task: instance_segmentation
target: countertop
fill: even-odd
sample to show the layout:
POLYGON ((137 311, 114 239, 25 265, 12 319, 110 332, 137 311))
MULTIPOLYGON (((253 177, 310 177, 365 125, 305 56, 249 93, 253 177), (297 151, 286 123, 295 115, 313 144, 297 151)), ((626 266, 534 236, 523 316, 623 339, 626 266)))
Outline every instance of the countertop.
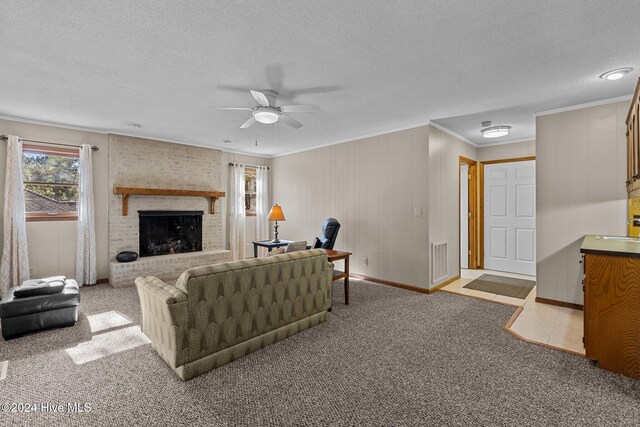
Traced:
POLYGON ((637 257, 640 258, 640 241, 609 240, 601 238, 604 236, 586 235, 583 240, 580 252, 615 256, 637 257))

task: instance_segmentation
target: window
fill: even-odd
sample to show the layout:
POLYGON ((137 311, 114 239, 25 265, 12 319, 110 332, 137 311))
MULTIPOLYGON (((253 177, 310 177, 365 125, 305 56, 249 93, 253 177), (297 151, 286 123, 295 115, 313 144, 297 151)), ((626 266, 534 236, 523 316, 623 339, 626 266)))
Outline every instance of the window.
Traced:
POLYGON ((256 216, 256 191, 257 187, 256 182, 256 168, 245 168, 245 216, 256 216))
POLYGON ((60 220, 77 220, 77 202, 79 190, 78 183, 79 154, 77 150, 64 149, 24 145, 23 150, 23 179, 25 190, 25 200, 26 216, 28 221, 49 220, 55 219, 60 220))

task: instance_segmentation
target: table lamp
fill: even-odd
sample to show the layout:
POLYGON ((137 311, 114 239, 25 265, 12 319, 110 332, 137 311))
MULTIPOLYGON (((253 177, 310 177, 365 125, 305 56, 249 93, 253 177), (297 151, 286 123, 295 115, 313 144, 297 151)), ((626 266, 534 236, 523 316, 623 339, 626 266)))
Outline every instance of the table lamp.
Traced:
POLYGON ((285 217, 281 207, 277 203, 271 209, 268 216, 268 221, 275 221, 274 232, 274 238, 273 243, 279 243, 280 241, 278 238, 278 221, 286 221, 285 217))

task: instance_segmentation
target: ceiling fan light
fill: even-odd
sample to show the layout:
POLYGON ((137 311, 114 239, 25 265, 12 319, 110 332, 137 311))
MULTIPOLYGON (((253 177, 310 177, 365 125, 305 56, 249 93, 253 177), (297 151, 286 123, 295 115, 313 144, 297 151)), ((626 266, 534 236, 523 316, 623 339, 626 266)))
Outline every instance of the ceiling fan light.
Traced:
POLYGON ((254 117, 257 122, 264 124, 272 124, 278 121, 279 117, 279 114, 273 111, 267 110, 259 110, 254 112, 254 117))
POLYGON ((510 131, 511 127, 509 126, 500 125, 498 126, 493 126, 480 130, 484 138, 490 138, 488 139, 503 137, 508 135, 510 131))

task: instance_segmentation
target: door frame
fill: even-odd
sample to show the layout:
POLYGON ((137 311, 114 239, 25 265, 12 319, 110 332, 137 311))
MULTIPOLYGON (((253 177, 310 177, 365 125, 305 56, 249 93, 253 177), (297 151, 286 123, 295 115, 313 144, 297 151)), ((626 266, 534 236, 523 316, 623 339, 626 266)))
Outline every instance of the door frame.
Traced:
POLYGON ((526 157, 492 160, 480 162, 479 167, 479 221, 479 237, 478 246, 479 254, 478 261, 479 269, 484 269, 484 206, 485 202, 484 187, 484 166, 490 164, 517 162, 536 160, 536 156, 528 156, 526 157))
MULTIPOLYGON (((468 260, 468 269, 478 269, 478 246, 477 242, 478 232, 478 183, 477 174, 478 162, 463 156, 459 156, 458 177, 459 184, 458 193, 458 203, 460 199, 461 186, 460 173, 461 166, 464 164, 468 165, 468 205, 469 209, 468 244, 469 249, 468 260)), ((458 225, 459 237, 461 232, 461 209, 459 202, 458 225)))

